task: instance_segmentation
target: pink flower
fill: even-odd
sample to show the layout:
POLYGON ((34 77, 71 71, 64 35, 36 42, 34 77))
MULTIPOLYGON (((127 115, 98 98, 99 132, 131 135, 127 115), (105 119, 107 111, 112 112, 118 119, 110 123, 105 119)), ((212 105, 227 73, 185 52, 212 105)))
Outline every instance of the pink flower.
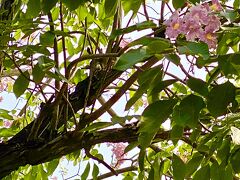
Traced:
POLYGON ((209 48, 216 48, 217 43, 217 39, 216 34, 211 31, 205 30, 200 36, 200 40, 208 44, 209 48))
POLYGON ((217 16, 213 15, 210 15, 208 19, 208 23, 206 25, 205 30, 214 32, 218 30, 219 30, 220 26, 221 25, 220 20, 217 16))
POLYGON ((187 14, 185 19, 186 19, 190 18, 195 20, 196 24, 197 23, 205 24, 208 20, 208 13, 207 6, 199 5, 195 6, 193 6, 189 9, 189 13, 187 14))
POLYGON ((3 123, 3 127, 8 128, 10 128, 13 122, 13 121, 4 120, 3 123))
POLYGON ((0 102, 2 102, 3 101, 3 97, 1 95, 0 97, 0 102))
POLYGON ((165 34, 170 38, 176 38, 179 34, 183 32, 182 30, 183 26, 183 21, 179 16, 179 15, 178 11, 175 11, 170 18, 166 21, 163 23, 167 26, 165 34))
POLYGON ((219 1, 217 0, 212 0, 212 5, 209 7, 213 10, 216 11, 221 11, 223 9, 219 1))
POLYGON ((115 166, 119 166, 124 162, 123 158, 124 160, 124 156, 127 154, 124 154, 124 151, 126 147, 126 145, 122 143, 107 143, 107 146, 111 146, 112 147, 111 151, 112 151, 114 156, 115 156, 116 161, 117 161, 115 166))

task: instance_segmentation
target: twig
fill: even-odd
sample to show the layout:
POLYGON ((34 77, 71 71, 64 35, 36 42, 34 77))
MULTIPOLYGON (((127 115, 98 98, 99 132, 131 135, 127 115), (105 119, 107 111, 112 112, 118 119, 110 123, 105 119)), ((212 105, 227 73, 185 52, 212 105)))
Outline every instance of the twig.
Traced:
MULTIPOLYGON (((138 169, 139 168, 135 166, 131 166, 129 167, 124 168, 116 170, 114 170, 118 173, 116 174, 121 174, 125 172, 133 171, 137 171, 138 169)), ((112 172, 110 172, 105 174, 104 174, 97 177, 97 180, 105 179, 106 178, 110 177, 114 175, 112 172)), ((94 179, 89 179, 92 180, 94 179)))
POLYGON ((90 153, 88 149, 85 149, 85 152, 88 157, 93 159, 94 160, 95 160, 102 164, 111 171, 112 174, 117 176, 118 174, 113 168, 104 161, 103 160, 96 157, 91 154, 90 153))

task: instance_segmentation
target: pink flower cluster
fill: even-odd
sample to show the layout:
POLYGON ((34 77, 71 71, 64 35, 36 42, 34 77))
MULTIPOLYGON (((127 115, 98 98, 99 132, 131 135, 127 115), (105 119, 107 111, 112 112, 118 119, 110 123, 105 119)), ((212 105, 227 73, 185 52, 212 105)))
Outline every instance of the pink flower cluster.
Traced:
POLYGON ((112 151, 114 156, 116 160, 115 167, 119 167, 122 163, 123 165, 124 160, 123 160, 126 154, 124 154, 124 151, 126 147, 126 145, 122 143, 107 143, 107 146, 111 146, 112 147, 111 151, 112 151))
POLYGON ((212 4, 210 7, 208 3, 199 4, 190 8, 189 7, 189 12, 182 16, 179 15, 179 10, 174 12, 170 18, 164 23, 167 26, 166 31, 166 35, 170 38, 175 38, 180 34, 181 34, 185 35, 187 40, 190 41, 199 40, 204 42, 208 44, 209 48, 216 48, 217 40, 216 34, 215 32, 219 29, 221 24, 219 18, 212 12, 215 11, 220 11, 222 8, 218 0, 212 0, 212 4))

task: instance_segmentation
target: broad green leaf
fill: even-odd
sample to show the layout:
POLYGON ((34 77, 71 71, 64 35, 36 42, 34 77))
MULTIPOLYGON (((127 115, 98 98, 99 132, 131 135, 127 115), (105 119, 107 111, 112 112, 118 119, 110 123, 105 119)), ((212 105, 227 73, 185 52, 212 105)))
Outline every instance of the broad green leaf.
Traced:
POLYGON ((185 0, 172 0, 173 7, 176 9, 181 8, 184 6, 185 2, 185 0))
POLYGON ((180 63, 180 57, 176 54, 169 54, 164 56, 166 57, 166 58, 173 63, 178 66, 180 63))
POLYGON ((174 154, 173 155, 173 165, 172 163, 173 171, 173 176, 175 180, 183 180, 185 176, 186 170, 186 166, 184 162, 183 162, 181 158, 174 154))
POLYGON ((234 85, 228 81, 226 83, 214 86, 211 90, 207 98, 207 107, 211 114, 215 117, 217 117, 225 113, 229 104, 234 101, 235 97, 235 93, 236 89, 234 85))
POLYGON ((135 64, 144 60, 152 56, 151 54, 147 54, 146 49, 140 48, 136 49, 134 49, 130 50, 124 54, 120 56, 120 57, 117 63, 114 67, 114 69, 122 71, 124 71, 126 70, 135 64))
POLYGON ((45 56, 40 56, 40 58, 39 56, 37 60, 38 60, 39 67, 40 66, 43 71, 46 71, 54 67, 55 65, 54 61, 51 59, 45 56))
POLYGON ((139 77, 139 85, 140 85, 136 92, 134 94, 129 100, 126 105, 125 110, 129 110, 132 106, 138 99, 142 97, 143 94, 147 92, 152 83, 155 84, 153 81, 154 81, 156 77, 158 80, 158 81, 162 79, 162 67, 160 66, 156 66, 142 73, 139 77), (158 78, 160 75, 160 79, 158 78))
POLYGON ((219 162, 225 165, 227 165, 227 161, 229 157, 230 152, 230 148, 231 144, 229 139, 224 139, 220 148, 218 149, 217 154, 217 158, 219 162))
POLYGON ((9 111, 4 109, 0 109, 0 117, 4 119, 11 120, 13 120, 13 116, 9 114, 9 111))
POLYGON ((86 180, 89 175, 90 167, 90 163, 88 162, 86 166, 84 171, 81 176, 81 180, 86 180))
POLYGON ((146 153, 145 149, 141 149, 139 153, 139 154, 138 158, 139 168, 141 172, 144 171, 144 162, 146 153))
POLYGON ((118 2, 118 0, 105 0, 104 5, 106 19, 107 18, 114 16, 117 10, 118 2))
POLYGON ((234 74, 239 76, 240 74, 240 61, 239 63, 240 54, 236 53, 232 54, 230 54, 218 56, 217 61, 218 59, 219 67, 226 77, 227 76, 230 74, 234 74))
POLYGON ((191 77, 187 80, 187 84, 190 89, 198 93, 203 96, 207 96, 208 94, 208 88, 207 83, 200 79, 192 77, 191 77))
POLYGON ((183 94, 187 94, 187 88, 185 87, 186 86, 181 83, 177 82, 173 84, 174 88, 172 89, 178 92, 183 94))
POLYGON ((11 137, 12 136, 16 134, 18 132, 10 128, 1 128, 0 131, 0 137, 5 138, 11 137))
POLYGON ((172 140, 174 145, 176 145, 179 139, 180 140, 182 138, 183 134, 183 127, 182 126, 174 125, 172 128, 170 135, 171 140, 172 140))
POLYGON ((137 13, 137 12, 139 9, 141 5, 141 1, 137 0, 130 0, 132 1, 126 0, 121 0, 125 15, 130 11, 132 10, 134 14, 137 13))
POLYGON ((55 6, 58 1, 59 0, 42 0, 41 5, 41 9, 42 9, 44 13, 48 13, 54 6, 55 8, 55 6))
POLYGON ((57 167, 59 163, 59 159, 55 159, 47 163, 47 169, 48 175, 52 175, 55 170, 57 167))
POLYGON ((26 71, 21 74, 19 76, 15 81, 14 85, 13 86, 13 91, 15 95, 17 98, 21 96, 25 91, 28 88, 30 76, 28 72, 29 71, 26 71))
POLYGON ((126 46, 131 47, 138 45, 146 46, 150 45, 149 44, 157 42, 159 44, 163 44, 159 46, 169 47, 170 45, 170 41, 166 39, 157 37, 154 37, 144 36, 131 42, 126 46))
POLYGON ((176 124, 180 126, 185 127, 187 126, 191 128, 195 128, 197 126, 198 122, 199 113, 201 110, 205 105, 203 100, 201 97, 191 94, 184 98, 179 105, 174 108, 173 116, 173 120, 176 124))
POLYGON ((199 154, 196 153, 196 155, 194 155, 192 159, 186 164, 186 173, 185 177, 190 177, 199 167, 203 159, 203 156, 199 154))
POLYGON ((234 0, 233 7, 234 5, 234 9, 239 9, 240 7, 240 0, 234 0))
POLYGON ((53 32, 49 31, 48 31, 45 33, 40 35, 40 43, 45 46, 52 46, 54 43, 55 34, 53 32))
POLYGON ((94 163, 92 174, 93 180, 97 180, 98 174, 99 174, 99 170, 98 166, 94 163))
POLYGON ((150 91, 149 94, 150 95, 156 94, 161 92, 163 90, 177 81, 178 80, 172 79, 169 80, 161 81, 157 83, 153 84, 151 84, 152 88, 148 90, 150 91))
POLYGON ((157 101, 149 105, 144 111, 142 115, 142 118, 140 122, 139 129, 139 140, 140 146, 144 149, 149 146, 149 145, 157 132, 158 132, 159 129, 161 124, 167 119, 172 112, 174 106, 177 102, 176 100, 172 99, 168 100, 163 100, 157 101))
POLYGON ((239 148, 235 150, 232 154, 230 158, 230 162, 233 169, 235 173, 240 173, 240 168, 239 164, 240 156, 240 149, 239 148))
POLYGON ((32 72, 33 77, 33 81, 38 84, 39 82, 40 84, 45 75, 45 73, 41 68, 39 65, 40 64, 35 64, 37 65, 34 65, 32 72))
POLYGON ((38 16, 41 10, 41 0, 29 0, 27 4, 26 16, 30 18, 33 18, 38 16))
POLYGON ((208 59, 210 55, 209 52, 208 45, 206 43, 200 42, 189 42, 187 43, 185 44, 187 45, 177 47, 178 50, 180 54, 193 55, 198 55, 202 57, 203 57, 204 60, 208 59))
POLYGON ((62 1, 67 8, 71 11, 72 11, 78 8, 78 7, 88 1, 86 0, 62 0, 62 1))
POLYGON ((209 165, 207 165, 205 166, 200 168, 196 173, 193 178, 193 180, 210 180, 210 169, 209 165))

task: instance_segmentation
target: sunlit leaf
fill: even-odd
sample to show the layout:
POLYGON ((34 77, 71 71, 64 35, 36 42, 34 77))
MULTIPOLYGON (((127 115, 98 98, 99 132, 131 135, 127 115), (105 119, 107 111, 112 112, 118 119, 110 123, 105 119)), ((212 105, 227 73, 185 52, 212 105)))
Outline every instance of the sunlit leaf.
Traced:
POLYGON ((227 110, 227 106, 232 102, 234 101, 235 97, 235 93, 236 89, 234 85, 228 81, 226 83, 214 86, 211 90, 207 98, 207 107, 211 114, 215 117, 217 117, 221 115, 227 110))
POLYGON ((180 54, 193 55, 198 55, 202 57, 204 58, 202 59, 208 59, 210 55, 209 52, 208 45, 206 43, 198 42, 187 42, 189 43, 185 43, 187 44, 183 46, 180 46, 177 48, 180 54))
POLYGON ((181 158, 174 154, 173 155, 173 165, 172 163, 173 169, 173 175, 174 179, 179 180, 183 180, 185 176, 186 170, 186 166, 184 162, 183 162, 181 158))
POLYGON ((15 82, 13 86, 13 91, 15 95, 17 98, 21 96, 25 91, 28 88, 30 76, 28 72, 29 71, 26 71, 24 72, 18 76, 18 77, 15 82))
POLYGON ((142 115, 142 118, 139 127, 139 134, 140 132, 139 138, 139 142, 141 146, 143 149, 147 147, 148 147, 155 135, 158 131, 160 127, 160 126, 169 116, 172 112, 174 106, 177 102, 177 101, 173 99, 168 99, 170 100, 163 100, 157 101, 149 105, 144 111, 142 115))

